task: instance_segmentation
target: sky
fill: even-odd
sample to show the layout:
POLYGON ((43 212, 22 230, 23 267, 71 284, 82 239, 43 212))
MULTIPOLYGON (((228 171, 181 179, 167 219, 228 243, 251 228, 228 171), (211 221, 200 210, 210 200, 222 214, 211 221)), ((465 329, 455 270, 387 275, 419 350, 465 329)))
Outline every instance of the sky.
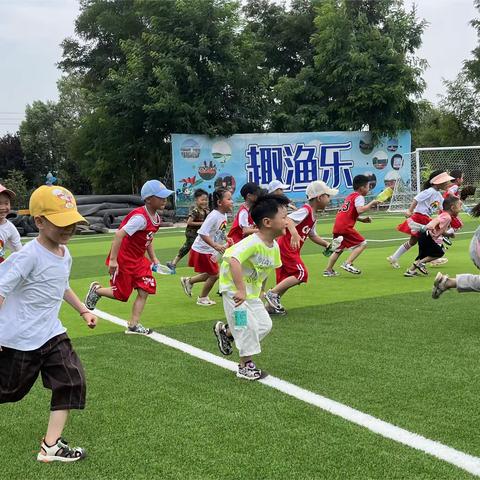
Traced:
MULTIPOLYGON (((61 75, 55 64, 62 58, 60 44, 63 39, 74 34, 74 21, 79 12, 78 0, 0 0, 0 57, 2 62, 0 72, 0 136, 8 132, 15 132, 24 116, 25 106, 36 100, 57 100, 56 82, 61 75)), ((423 97, 437 104, 440 95, 444 93, 442 79, 452 80, 456 77, 463 64, 477 44, 476 31, 468 24, 477 14, 472 0, 416 0, 419 18, 425 18, 429 23, 423 37, 423 45, 417 54, 428 61, 429 67, 423 76, 428 85, 423 97)), ((404 0, 408 7, 413 4, 413 0, 404 0)))

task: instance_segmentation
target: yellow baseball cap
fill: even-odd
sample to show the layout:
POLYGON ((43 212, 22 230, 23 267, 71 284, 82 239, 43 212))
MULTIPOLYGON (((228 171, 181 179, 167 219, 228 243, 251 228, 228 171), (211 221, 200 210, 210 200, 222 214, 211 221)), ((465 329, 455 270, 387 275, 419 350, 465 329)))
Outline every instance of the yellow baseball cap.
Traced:
POLYGON ((72 193, 68 190, 59 186, 51 186, 43 185, 35 190, 32 194, 30 198, 29 208, 31 216, 45 216, 50 222, 59 227, 65 227, 77 223, 88 223, 78 212, 75 199, 72 193))

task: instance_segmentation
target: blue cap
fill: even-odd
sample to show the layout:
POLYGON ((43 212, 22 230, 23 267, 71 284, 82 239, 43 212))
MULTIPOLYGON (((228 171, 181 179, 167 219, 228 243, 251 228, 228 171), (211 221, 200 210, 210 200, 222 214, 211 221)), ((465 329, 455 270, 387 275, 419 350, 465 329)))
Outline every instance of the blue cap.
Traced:
POLYGON ((154 196, 161 198, 166 198, 175 192, 171 190, 167 189, 163 183, 157 180, 148 180, 142 187, 141 191, 141 195, 142 201, 149 197, 154 196))

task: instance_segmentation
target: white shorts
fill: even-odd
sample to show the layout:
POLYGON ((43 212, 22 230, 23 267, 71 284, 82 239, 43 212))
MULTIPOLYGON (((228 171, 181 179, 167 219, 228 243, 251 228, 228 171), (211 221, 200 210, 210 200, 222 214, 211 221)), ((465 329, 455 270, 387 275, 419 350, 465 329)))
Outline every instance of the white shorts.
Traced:
POLYGON ((272 321, 262 301, 258 298, 246 300, 244 303, 247 310, 247 326, 242 328, 235 328, 235 323, 233 318, 235 307, 235 303, 231 293, 225 292, 222 296, 226 318, 232 334, 234 338, 236 347, 239 351, 240 357, 247 357, 261 353, 261 348, 260 343, 263 339, 270 331, 272 327, 272 321))

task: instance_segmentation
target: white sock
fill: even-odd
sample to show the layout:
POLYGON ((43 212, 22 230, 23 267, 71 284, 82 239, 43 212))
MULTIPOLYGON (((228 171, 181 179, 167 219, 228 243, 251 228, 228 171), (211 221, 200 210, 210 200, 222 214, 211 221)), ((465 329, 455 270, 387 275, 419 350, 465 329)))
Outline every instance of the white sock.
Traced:
POLYGON ((411 248, 411 246, 409 242, 406 242, 400 246, 397 250, 391 257, 393 260, 398 261, 399 258, 411 248))

